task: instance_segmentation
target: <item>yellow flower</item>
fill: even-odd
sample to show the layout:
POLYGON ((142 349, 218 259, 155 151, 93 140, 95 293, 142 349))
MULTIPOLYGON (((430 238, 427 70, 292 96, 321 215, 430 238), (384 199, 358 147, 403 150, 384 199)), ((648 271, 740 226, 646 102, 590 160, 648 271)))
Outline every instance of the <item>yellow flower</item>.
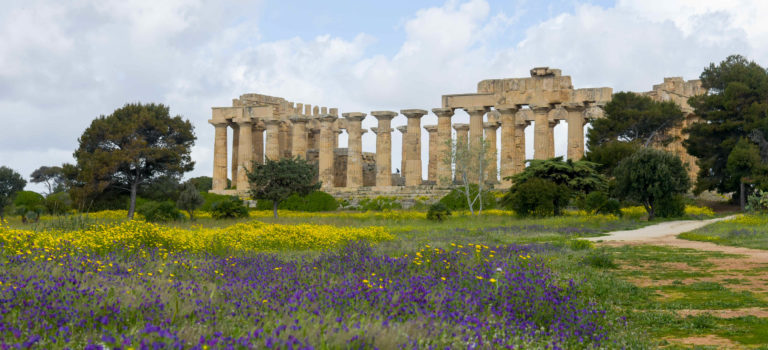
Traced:
POLYGON ((484 278, 481 276, 477 276, 475 277, 479 280, 482 280, 484 278))
POLYGON ((490 278, 489 281, 491 283, 496 283, 496 279, 492 278, 490 278))

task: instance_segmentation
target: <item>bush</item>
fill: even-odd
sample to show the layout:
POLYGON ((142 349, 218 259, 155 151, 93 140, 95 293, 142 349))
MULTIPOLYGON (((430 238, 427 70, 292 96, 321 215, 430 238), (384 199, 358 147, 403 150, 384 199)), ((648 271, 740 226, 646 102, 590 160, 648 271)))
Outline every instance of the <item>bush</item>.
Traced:
POLYGON ((190 217, 190 219, 194 221, 194 210, 195 210, 202 206, 205 200, 194 184, 189 182, 184 185, 183 191, 182 189, 177 200, 176 204, 179 209, 187 211, 190 217))
POLYGON ((593 248, 594 244, 593 242, 586 240, 581 239, 577 239, 569 242, 569 247, 573 250, 588 250, 593 248))
POLYGON ((681 195, 674 195, 669 197, 658 200, 657 204, 656 215, 663 218, 670 218, 681 217, 685 215, 685 201, 681 195))
POLYGON ((442 221, 448 217, 452 215, 450 210, 444 203, 438 202, 431 205, 428 210, 426 218, 433 221, 442 221))
MULTIPOLYGON (((442 203, 451 210, 468 210, 469 208, 463 187, 453 189, 450 193, 449 193, 440 199, 439 202, 442 203)), ((497 205, 495 195, 490 191, 483 191, 481 198, 483 205, 483 209, 494 209, 497 205)), ((478 193, 478 186, 474 184, 470 184, 470 197, 475 198, 478 193)), ((474 206, 476 211, 479 207, 479 203, 476 202, 474 206)))
MULTIPOLYGON (((305 196, 299 196, 298 194, 294 194, 278 204, 278 209, 286 210, 310 212, 333 211, 337 209, 339 204, 333 196, 323 191, 315 191, 305 196)), ((269 200, 258 200, 256 207, 259 210, 273 210, 272 202, 269 200)))
POLYGON ((613 214, 620 215, 621 213, 619 201, 609 197, 605 192, 599 191, 593 191, 580 200, 578 204, 579 208, 591 214, 613 214))
POLYGON ((226 199, 215 202, 212 206, 211 212, 211 216, 215 219, 238 218, 248 217, 248 211, 244 204, 242 200, 234 196, 231 196, 226 199))
POLYGON ((204 204, 198 209, 204 211, 211 212, 213 208, 213 204, 223 200, 227 200, 232 196, 216 194, 208 192, 201 192, 201 194, 204 199, 204 204))
POLYGON ((44 201, 44 197, 38 193, 31 191, 19 191, 16 196, 13 203, 15 210, 14 209, 15 214, 20 216, 23 223, 32 222, 37 222, 40 216, 45 210, 44 201))
POLYGON ((747 201, 746 210, 750 212, 764 212, 768 211, 768 191, 757 190, 748 197, 747 201))
POLYGON ((393 196, 378 196, 372 199, 368 198, 360 199, 359 205, 359 209, 365 211, 379 211, 397 209, 401 209, 402 205, 397 201, 397 197, 393 196))
POLYGON ((558 185, 551 181, 537 178, 532 178, 522 183, 514 185, 511 189, 506 203, 520 216, 545 216, 560 215, 563 208, 567 205, 570 198, 570 190, 564 185, 558 185))
POLYGON ((179 220, 183 218, 183 214, 181 213, 173 202, 163 202, 147 201, 138 206, 136 212, 142 215, 146 221, 153 222, 159 222, 179 220))
POLYGON ((68 192, 58 192, 48 195, 45 199, 44 204, 48 213, 55 215, 61 215, 67 213, 71 208, 72 204, 72 200, 68 192))

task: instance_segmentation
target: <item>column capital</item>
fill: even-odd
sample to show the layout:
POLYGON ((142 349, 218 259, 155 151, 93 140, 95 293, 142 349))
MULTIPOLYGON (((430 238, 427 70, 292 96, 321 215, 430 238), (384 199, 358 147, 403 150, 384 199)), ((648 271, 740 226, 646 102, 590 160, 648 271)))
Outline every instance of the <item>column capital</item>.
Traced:
POLYGON ((437 132, 437 125, 424 125, 423 127, 428 133, 432 133, 437 132))
POLYGON ((323 115, 319 117, 319 120, 323 123, 332 123, 338 119, 338 117, 332 114, 326 114, 328 115, 323 115))
POLYGON ((280 125, 282 121, 278 119, 266 119, 264 120, 263 121, 266 126, 268 126, 272 125, 279 126, 280 125))
POLYGON ((519 110, 520 106, 513 104, 507 104, 503 105, 500 105, 494 106, 494 109, 504 114, 507 113, 513 113, 519 110))
POLYGON ((233 121, 235 123, 239 126, 247 127, 247 126, 252 124, 253 122, 253 120, 249 117, 240 117, 238 118, 234 118, 233 121))
POLYGON ((329 108, 328 110, 328 114, 335 116, 339 117, 338 116, 338 108, 329 108))
POLYGON ((221 120, 211 119, 207 122, 215 127, 225 127, 229 125, 229 122, 226 120, 221 120))
POLYGON ((362 129, 361 130, 361 136, 367 133, 368 131, 369 130, 364 128, 362 129))
POLYGON ((367 115, 366 113, 356 112, 346 112, 348 113, 343 113, 342 116, 349 121, 362 121, 367 115))
POLYGON ((405 125, 401 125, 403 126, 399 126, 395 128, 403 134, 406 134, 407 132, 407 126, 405 125))
POLYGON ((400 110, 400 113, 410 119, 411 118, 420 118, 429 113, 425 110, 421 109, 402 109, 404 110, 400 110))
POLYGON ((492 122, 487 122, 483 123, 483 127, 484 129, 488 129, 495 130, 499 128, 500 124, 500 122, 496 121, 492 122))
POLYGON ((585 106, 583 103, 575 102, 570 102, 572 103, 568 103, 561 105, 569 112, 578 112, 583 111, 585 110, 585 106))
POLYGON ((379 120, 390 120, 397 116, 398 114, 397 112, 391 111, 371 111, 371 113, 370 114, 379 120))
POLYGON ((548 120, 549 118, 550 122, 559 120, 563 120, 567 119, 568 115, 568 113, 565 108, 561 105, 557 105, 549 111, 548 116, 548 120))
POLYGON ((457 124, 453 124, 453 128, 457 131, 468 131, 469 129, 469 124, 461 123, 455 123, 457 124))
POLYGON ((259 120, 258 122, 254 122, 253 125, 253 130, 258 131, 262 131, 266 130, 265 124, 263 120, 259 120))
POLYGON ((294 115, 289 118, 289 120, 293 123, 297 124, 298 123, 307 123, 309 122, 309 118, 304 116, 294 115))
POLYGON ((391 128, 381 129, 381 132, 378 127, 371 127, 370 129, 373 133, 378 135, 379 133, 383 134, 388 133, 390 133, 394 131, 395 130, 391 128))
POLYGON ((454 114, 454 108, 433 108, 432 111, 438 118, 443 117, 452 117, 454 114))
POLYGON ((471 115, 476 114, 484 114, 488 112, 490 108, 483 106, 472 106, 468 107, 463 108, 467 113, 471 115))
POLYGON ((537 113, 547 113, 553 108, 549 105, 529 105, 530 108, 532 112, 537 113))

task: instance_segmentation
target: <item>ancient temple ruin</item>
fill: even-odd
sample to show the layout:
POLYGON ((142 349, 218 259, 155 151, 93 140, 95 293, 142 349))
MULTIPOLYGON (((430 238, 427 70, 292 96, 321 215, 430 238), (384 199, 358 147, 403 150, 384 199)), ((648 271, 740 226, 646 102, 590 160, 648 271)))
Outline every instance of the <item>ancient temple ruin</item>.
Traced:
MULTIPOLYGON (((326 192, 357 191, 366 195, 391 194, 406 191, 417 194, 432 191, 445 191, 453 180, 452 167, 439 157, 446 152, 454 128, 458 145, 478 144, 484 138, 488 139, 493 154, 499 157, 500 169, 496 169, 496 162, 490 165, 489 172, 502 178, 521 172, 525 166, 525 128, 533 123, 534 159, 544 159, 554 157, 554 127, 564 119, 568 124, 567 159, 581 159, 584 154, 584 127, 587 122, 603 115, 602 107, 611 99, 612 89, 607 87, 574 89, 570 76, 562 76, 560 70, 541 67, 530 70, 530 77, 479 81, 476 93, 442 95, 442 106, 430 110, 438 119, 437 125, 421 125, 421 119, 430 112, 422 109, 403 109, 399 111, 346 112, 340 115, 338 109, 292 102, 283 98, 254 94, 245 94, 233 100, 231 107, 213 107, 211 123, 215 128, 213 187, 214 193, 245 194, 249 186, 245 170, 250 168, 252 161, 263 162, 265 158, 300 157, 317 162, 319 177, 326 192), (403 134, 401 173, 392 173, 392 143, 393 121, 401 115, 406 119, 395 128, 403 134), (369 130, 362 129, 362 121, 369 115, 377 120, 377 126, 370 129, 376 138, 376 153, 362 152, 362 135, 369 130), (427 178, 422 178, 422 126, 428 133, 427 178), (457 108, 469 113, 469 124, 451 123, 457 108), (341 149, 337 138, 345 129, 349 137, 347 147, 341 149), (228 159, 231 155, 232 188, 227 188, 228 159), (233 130, 230 150, 227 128, 233 130), (495 149, 497 136, 500 141, 500 150, 495 149)), ((686 113, 686 124, 672 130, 676 134, 696 119, 686 101, 687 97, 703 92, 698 81, 683 82, 681 78, 668 78, 646 95, 658 100, 672 100, 680 104, 686 113)), ((681 156, 694 167, 678 140, 667 147, 681 156)))

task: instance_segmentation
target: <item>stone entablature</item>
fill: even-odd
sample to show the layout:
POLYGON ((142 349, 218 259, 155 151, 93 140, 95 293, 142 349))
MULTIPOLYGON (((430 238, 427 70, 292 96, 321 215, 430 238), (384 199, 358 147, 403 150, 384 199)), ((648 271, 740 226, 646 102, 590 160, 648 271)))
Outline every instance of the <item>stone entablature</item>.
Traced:
MULTIPOLYGON (((213 107, 210 123, 215 127, 213 192, 245 194, 249 186, 245 174, 253 162, 263 162, 265 158, 302 157, 318 165, 318 180, 322 182, 324 191, 344 193, 389 194, 404 191, 408 193, 427 188, 436 193, 449 188, 454 178, 453 170, 441 158, 447 151, 447 142, 455 129, 458 147, 469 147, 484 138, 492 141, 491 153, 500 159, 500 168, 494 163, 489 165, 488 172, 492 174, 488 182, 498 184, 498 179, 520 173, 525 167, 525 128, 534 123, 534 158, 542 159, 554 156, 554 127, 564 119, 568 125, 568 159, 580 159, 584 154, 584 125, 590 120, 602 117, 602 107, 611 100, 612 88, 574 89, 570 77, 561 75, 560 70, 545 67, 531 69, 530 77, 522 78, 484 80, 478 83, 477 93, 442 95, 442 106, 431 110, 438 120, 436 125, 421 125, 421 118, 430 112, 422 109, 405 109, 398 111, 345 112, 341 116, 338 109, 291 102, 283 98, 257 94, 245 94, 233 100, 231 107, 213 107), (368 130, 361 128, 364 118, 376 118, 377 126, 371 129, 376 139, 376 153, 362 152, 362 137, 368 130), (392 134, 396 129, 402 134, 402 160, 399 171, 392 172, 392 134), (456 109, 462 109, 470 115, 470 124, 451 123, 456 109), (227 188, 227 160, 231 156, 231 176, 236 190, 227 188), (344 131, 348 134, 347 148, 340 148, 338 135, 344 131), (228 148, 227 128, 233 129, 231 149, 228 148), (428 159, 426 180, 422 174, 422 161, 428 159), (429 144, 427 156, 422 155, 422 142, 429 144), (428 140, 422 140, 422 128, 427 131, 428 140), (496 150, 497 135, 502 148, 496 150)), ((686 98, 703 92, 699 81, 684 82, 681 78, 667 78, 646 95, 658 100, 673 100, 691 114, 686 98)), ((695 122, 695 116, 691 116, 685 123, 695 122)))

